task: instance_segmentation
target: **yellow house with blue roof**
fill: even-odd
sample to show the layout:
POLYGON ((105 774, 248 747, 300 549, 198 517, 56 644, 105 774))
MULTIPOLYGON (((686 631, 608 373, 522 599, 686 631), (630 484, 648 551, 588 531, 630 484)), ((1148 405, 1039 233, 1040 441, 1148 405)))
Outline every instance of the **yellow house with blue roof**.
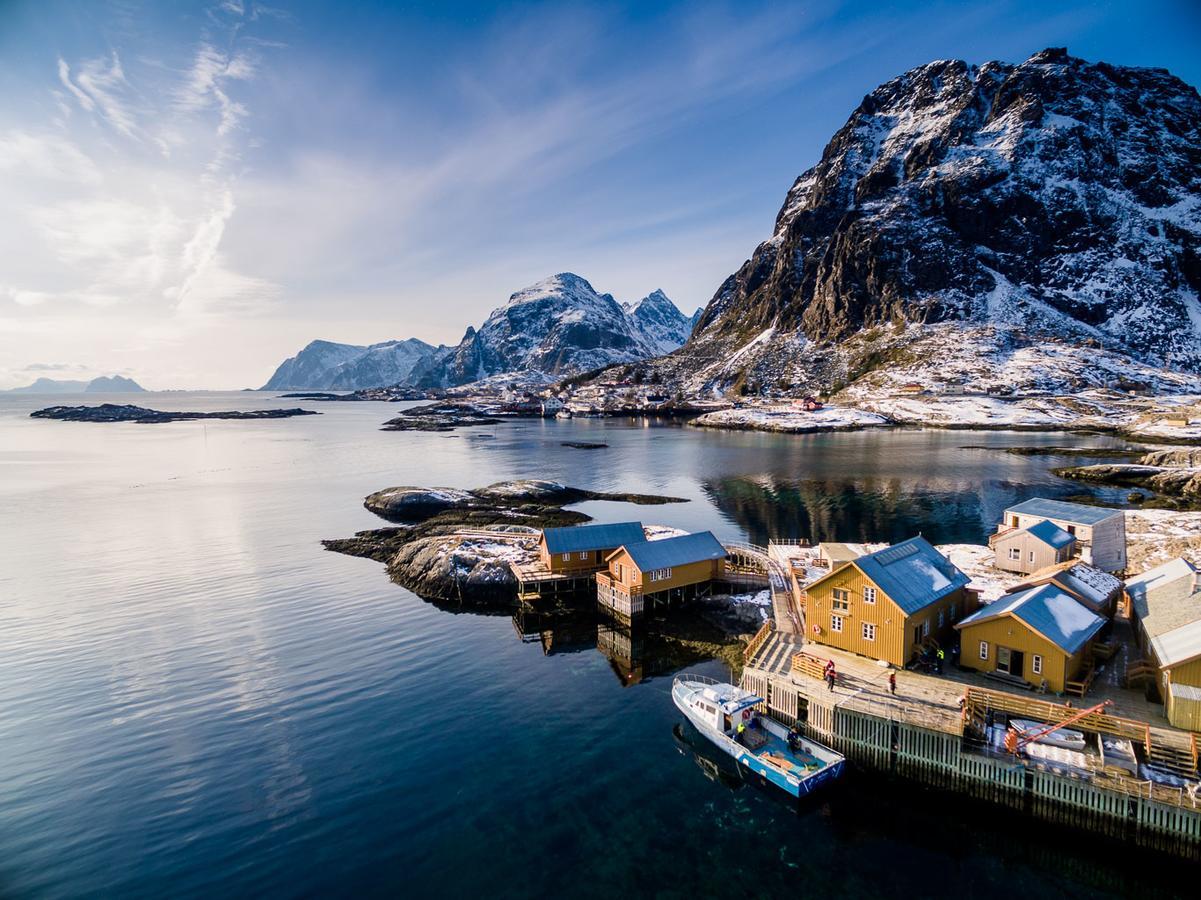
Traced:
POLYGON ((1078 678, 1088 666, 1091 645, 1107 621, 1053 584, 1046 584, 1007 595, 982 608, 955 625, 961 640, 960 665, 987 673, 996 673, 1013 680, 1020 679, 1036 687, 1046 686, 1049 691, 1063 694, 1069 682, 1078 678))

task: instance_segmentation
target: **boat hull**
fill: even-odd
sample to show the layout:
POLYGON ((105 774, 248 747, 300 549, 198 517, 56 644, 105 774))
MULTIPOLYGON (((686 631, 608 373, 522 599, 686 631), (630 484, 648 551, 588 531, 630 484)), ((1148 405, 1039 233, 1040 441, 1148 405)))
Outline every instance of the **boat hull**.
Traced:
POLYGON ((763 761, 743 746, 708 724, 691 706, 677 690, 673 688, 673 702, 698 732, 718 749, 732 757, 740 764, 769 783, 797 798, 805 797, 834 781, 842 775, 846 760, 841 759, 824 767, 820 770, 802 778, 790 775, 763 761))

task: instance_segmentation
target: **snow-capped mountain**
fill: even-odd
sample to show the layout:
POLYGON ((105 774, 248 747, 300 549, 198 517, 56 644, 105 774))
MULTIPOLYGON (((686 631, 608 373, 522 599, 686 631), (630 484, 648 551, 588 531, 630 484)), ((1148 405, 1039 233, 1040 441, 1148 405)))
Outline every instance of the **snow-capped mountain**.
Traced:
POLYGON ((470 326, 459 345, 451 350, 440 364, 436 363, 422 384, 461 385, 505 373, 540 373, 555 376, 565 376, 623 362, 633 362, 677 349, 688 336, 688 320, 660 290, 625 308, 610 295, 598 293, 586 279, 571 273, 560 273, 512 294, 505 304, 492 312, 478 330, 470 326))
POLYGON ((384 342, 365 346, 344 344, 318 340, 311 342, 296 355, 281 363, 262 390, 349 390, 406 383, 415 372, 421 372, 443 347, 435 347, 417 339, 384 342))
POLYGON ((940 353, 956 353, 956 346, 1006 354, 1013 348, 1048 342, 1084 343, 1155 368, 1201 373, 1201 100, 1196 90, 1164 70, 1090 63, 1051 48, 1017 64, 940 61, 916 68, 870 92, 827 146, 819 163, 795 180, 777 217, 774 232, 715 294, 694 331, 687 360, 668 361, 698 385, 717 387, 747 377, 843 384, 904 355, 918 355, 934 323, 955 323, 970 340, 937 342, 940 353), (695 359, 714 360, 697 370, 695 359))
POLYGON ((704 311, 700 308, 690 317, 684 316, 662 290, 657 290, 634 303, 623 303, 622 308, 643 336, 655 346, 657 354, 667 353, 678 348, 689 339, 694 323, 704 311))

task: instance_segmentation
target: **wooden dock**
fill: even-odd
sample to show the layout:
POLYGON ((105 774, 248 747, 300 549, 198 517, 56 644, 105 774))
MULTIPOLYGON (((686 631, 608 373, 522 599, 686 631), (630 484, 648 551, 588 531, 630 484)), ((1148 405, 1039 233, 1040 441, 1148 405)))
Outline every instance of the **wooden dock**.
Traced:
MULTIPOLYGON (((981 730, 989 723, 1006 721, 1009 714, 1039 721, 1062 721, 1101 700, 1099 686, 1091 697, 1072 706, 1055 698, 1002 686, 982 676, 949 668, 943 677, 891 670, 865 658, 820 645, 803 645, 801 636, 770 630, 750 642, 741 685, 765 698, 770 713, 788 723, 798 722, 807 733, 859 763, 1029 811, 1042 817, 1077 824, 1201 860, 1201 801, 1195 790, 1158 784, 1106 763, 1103 746, 1094 738, 1100 753, 1085 754, 1083 769, 1014 757, 987 745, 981 730), (825 660, 834 660, 837 675, 833 691, 822 678, 825 660), (889 673, 897 675, 896 695, 889 690, 889 673)), ((1094 735, 1111 735, 1133 741, 1144 761, 1183 776, 1198 777, 1198 736, 1172 728, 1153 705, 1128 691, 1103 714, 1094 713, 1070 727, 1094 735)))

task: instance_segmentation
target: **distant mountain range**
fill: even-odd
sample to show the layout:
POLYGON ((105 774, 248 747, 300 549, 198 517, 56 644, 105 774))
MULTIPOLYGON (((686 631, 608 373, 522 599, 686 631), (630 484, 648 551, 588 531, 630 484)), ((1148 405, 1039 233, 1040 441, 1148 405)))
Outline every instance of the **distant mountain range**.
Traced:
POLYGON ((511 295, 506 303, 492 312, 479 328, 469 327, 459 345, 435 347, 415 339, 362 346, 315 341, 279 366, 262 390, 354 389, 385 386, 443 387, 456 386, 504 374, 542 374, 554 379, 618 363, 638 361, 675 350, 685 342, 700 311, 688 318, 658 289, 635 303, 620 304, 609 294, 598 293, 586 279, 571 273, 560 273, 511 295))
POLYGON ((9 389, 11 393, 129 393, 146 391, 135 380, 115 375, 99 377, 91 380, 60 380, 41 377, 28 386, 9 389))

